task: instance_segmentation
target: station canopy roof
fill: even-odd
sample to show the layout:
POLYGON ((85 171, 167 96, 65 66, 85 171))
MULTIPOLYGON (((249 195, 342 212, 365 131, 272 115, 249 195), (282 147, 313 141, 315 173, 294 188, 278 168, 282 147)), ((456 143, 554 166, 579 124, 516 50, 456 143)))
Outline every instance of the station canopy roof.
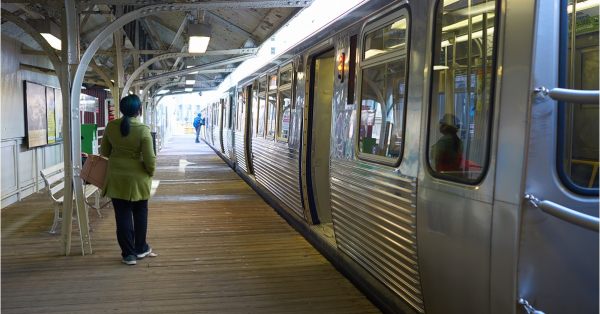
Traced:
MULTIPOLYGON (((209 0, 201 1, 103 0, 76 1, 79 20, 80 48, 81 55, 90 43, 108 24, 123 15, 151 5, 181 3, 199 3, 198 7, 188 10, 166 10, 157 14, 139 18, 125 25, 121 30, 105 40, 88 68, 84 82, 86 87, 99 86, 110 88, 117 81, 122 88, 129 81, 129 90, 149 88, 148 93, 174 94, 183 92, 213 90, 244 60, 256 53, 258 47, 303 8, 310 5, 313 0, 289 1, 263 1, 253 0, 231 1, 226 0, 214 1, 209 0), (210 39, 206 52, 192 55, 187 51, 193 23, 209 25, 210 39), (119 77, 119 68, 125 69, 119 77)), ((45 55, 46 53, 26 31, 12 22, 9 17, 17 17, 31 25, 41 33, 48 32, 47 25, 53 25, 57 38, 61 38, 60 30, 64 19, 64 0, 25 1, 21 0, 2 0, 2 37, 9 37, 21 43, 21 53, 25 55, 45 55)), ((48 71, 41 66, 24 64, 29 70, 48 71)))

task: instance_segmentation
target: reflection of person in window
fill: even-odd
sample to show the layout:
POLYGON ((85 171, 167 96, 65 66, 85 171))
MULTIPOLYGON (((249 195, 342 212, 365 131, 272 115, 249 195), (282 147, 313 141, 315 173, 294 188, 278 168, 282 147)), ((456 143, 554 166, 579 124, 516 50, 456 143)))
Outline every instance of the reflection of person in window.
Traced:
POLYGON ((461 139, 457 135, 459 128, 459 123, 457 118, 451 114, 445 114, 443 118, 440 120, 439 125, 440 132, 442 136, 432 147, 432 159, 436 172, 456 171, 460 171, 461 169, 462 152, 463 146, 461 139))

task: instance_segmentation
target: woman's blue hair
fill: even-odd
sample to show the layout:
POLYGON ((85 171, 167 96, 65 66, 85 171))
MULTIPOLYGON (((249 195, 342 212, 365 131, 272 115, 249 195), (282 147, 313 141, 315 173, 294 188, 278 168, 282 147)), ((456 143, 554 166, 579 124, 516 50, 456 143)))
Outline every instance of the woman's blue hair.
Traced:
POLYGON ((122 121, 120 127, 121 135, 126 136, 130 133, 130 123, 129 119, 138 115, 140 111, 141 105, 141 101, 137 95, 128 95, 120 100, 119 107, 120 105, 120 110, 123 115, 122 121))

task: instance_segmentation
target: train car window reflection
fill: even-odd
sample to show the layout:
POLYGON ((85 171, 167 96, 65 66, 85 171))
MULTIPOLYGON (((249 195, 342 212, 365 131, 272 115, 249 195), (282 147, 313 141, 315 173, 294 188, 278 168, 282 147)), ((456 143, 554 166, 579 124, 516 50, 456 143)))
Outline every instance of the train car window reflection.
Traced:
POLYGON ((264 77, 262 78, 261 78, 258 84, 258 89, 259 93, 261 93, 266 92, 267 86, 266 82, 264 77))
POLYGON ((278 110, 278 119, 279 123, 278 134, 278 139, 283 141, 287 141, 289 136, 290 119, 292 98, 291 92, 291 88, 289 87, 286 89, 280 89, 278 99, 279 99, 278 110))
POLYGON ((264 137, 265 133, 266 125, 266 120, 265 122, 267 112, 266 93, 266 78, 264 78, 259 82, 258 105, 258 119, 257 136, 264 137))
POLYGON ((268 104, 267 111, 267 131, 266 135, 270 138, 274 138, 275 133, 276 117, 276 112, 277 104, 276 105, 277 98, 277 74, 272 74, 268 76, 269 80, 268 93, 267 100, 268 98, 267 106, 268 104))
POLYGON ((244 114, 246 103, 246 89, 244 88, 239 90, 238 91, 238 98, 236 110, 235 129, 236 131, 240 132, 243 130, 244 114))
POLYGON ((292 68, 290 67, 285 70, 281 70, 279 77, 280 85, 281 86, 283 86, 292 83, 292 68))
POLYGON ((402 17, 390 24, 382 28, 370 32, 365 36, 364 53, 364 60, 368 59, 383 53, 392 51, 392 50, 405 48, 406 42, 406 38, 407 22, 406 18, 402 17))
POLYGON ((376 21, 374 27, 369 25, 365 27, 367 31, 362 44, 364 53, 361 65, 360 90, 360 110, 359 143, 358 148, 360 157, 387 164, 395 165, 401 156, 403 146, 405 113, 407 69, 407 35, 408 20, 405 11, 400 11, 393 20, 388 17, 383 26, 380 21, 376 21))
POLYGON ((268 85, 269 92, 273 91, 273 90, 277 89, 277 75, 273 74, 272 73, 269 77, 269 87, 268 85))
MULTIPOLYGON (((598 194, 599 143, 598 131, 599 125, 599 106, 592 104, 563 104, 559 113, 562 127, 559 131, 562 138, 559 142, 561 155, 558 161, 562 160, 559 171, 563 172, 562 177, 578 192, 585 194, 598 194)), ((599 1, 578 1, 568 0, 566 6, 567 23, 566 24, 568 37, 564 45, 566 49, 566 54, 562 54, 561 58, 565 59, 566 71, 563 71, 561 79, 561 87, 580 90, 599 90, 599 42, 598 38, 599 34, 598 22, 599 14, 599 1), (572 19, 574 11, 576 19, 572 19)))
POLYGON ((276 91, 273 93, 269 93, 268 96, 268 109, 267 130, 267 135, 269 138, 273 138, 275 133, 276 115, 276 102, 277 98, 276 95, 277 95, 276 91))
POLYGON ((258 99, 258 122, 257 135, 262 137, 263 135, 264 137, 265 129, 265 123, 266 103, 265 94, 259 94, 258 99))
POLYGON ((431 107, 429 120, 428 155, 429 165, 435 176, 470 184, 474 184, 482 180, 488 161, 488 152, 490 143, 490 133, 496 48, 494 27, 496 22, 496 1, 476 0, 467 2, 461 1, 446 0, 438 2, 436 17, 433 60, 432 64, 431 107))
POLYGON ((233 125, 233 121, 232 116, 233 115, 231 98, 228 94, 225 99, 222 101, 224 101, 225 111, 225 121, 224 126, 228 129, 232 129, 233 125))
POLYGON ((252 99, 251 103, 252 107, 252 126, 254 134, 254 136, 258 136, 258 119, 259 115, 258 104, 258 93, 257 89, 256 84, 253 85, 252 94, 252 99))
POLYGON ((277 98, 277 138, 279 141, 288 142, 289 134, 291 115, 291 110, 293 105, 292 96, 293 68, 291 62, 279 69, 279 82, 277 98))

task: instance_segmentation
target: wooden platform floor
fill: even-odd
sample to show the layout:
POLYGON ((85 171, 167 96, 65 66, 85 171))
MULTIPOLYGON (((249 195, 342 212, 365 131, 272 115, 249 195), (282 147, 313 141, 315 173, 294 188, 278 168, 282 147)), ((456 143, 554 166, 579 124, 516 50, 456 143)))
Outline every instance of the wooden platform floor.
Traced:
POLYGON ((60 256, 60 236, 47 234, 52 220, 51 206, 44 194, 37 194, 1 210, 2 243, 1 286, 1 313, 304 313, 380 313, 367 299, 299 234, 294 230, 204 144, 195 144, 189 135, 172 139, 159 155, 156 180, 161 180, 156 194, 150 202, 148 240, 159 256, 140 260, 136 266, 127 266, 120 262, 120 250, 116 241, 114 215, 111 207, 103 209, 104 218, 99 218, 91 211, 92 243, 95 254, 82 256, 76 229, 73 233, 72 256, 60 256))

